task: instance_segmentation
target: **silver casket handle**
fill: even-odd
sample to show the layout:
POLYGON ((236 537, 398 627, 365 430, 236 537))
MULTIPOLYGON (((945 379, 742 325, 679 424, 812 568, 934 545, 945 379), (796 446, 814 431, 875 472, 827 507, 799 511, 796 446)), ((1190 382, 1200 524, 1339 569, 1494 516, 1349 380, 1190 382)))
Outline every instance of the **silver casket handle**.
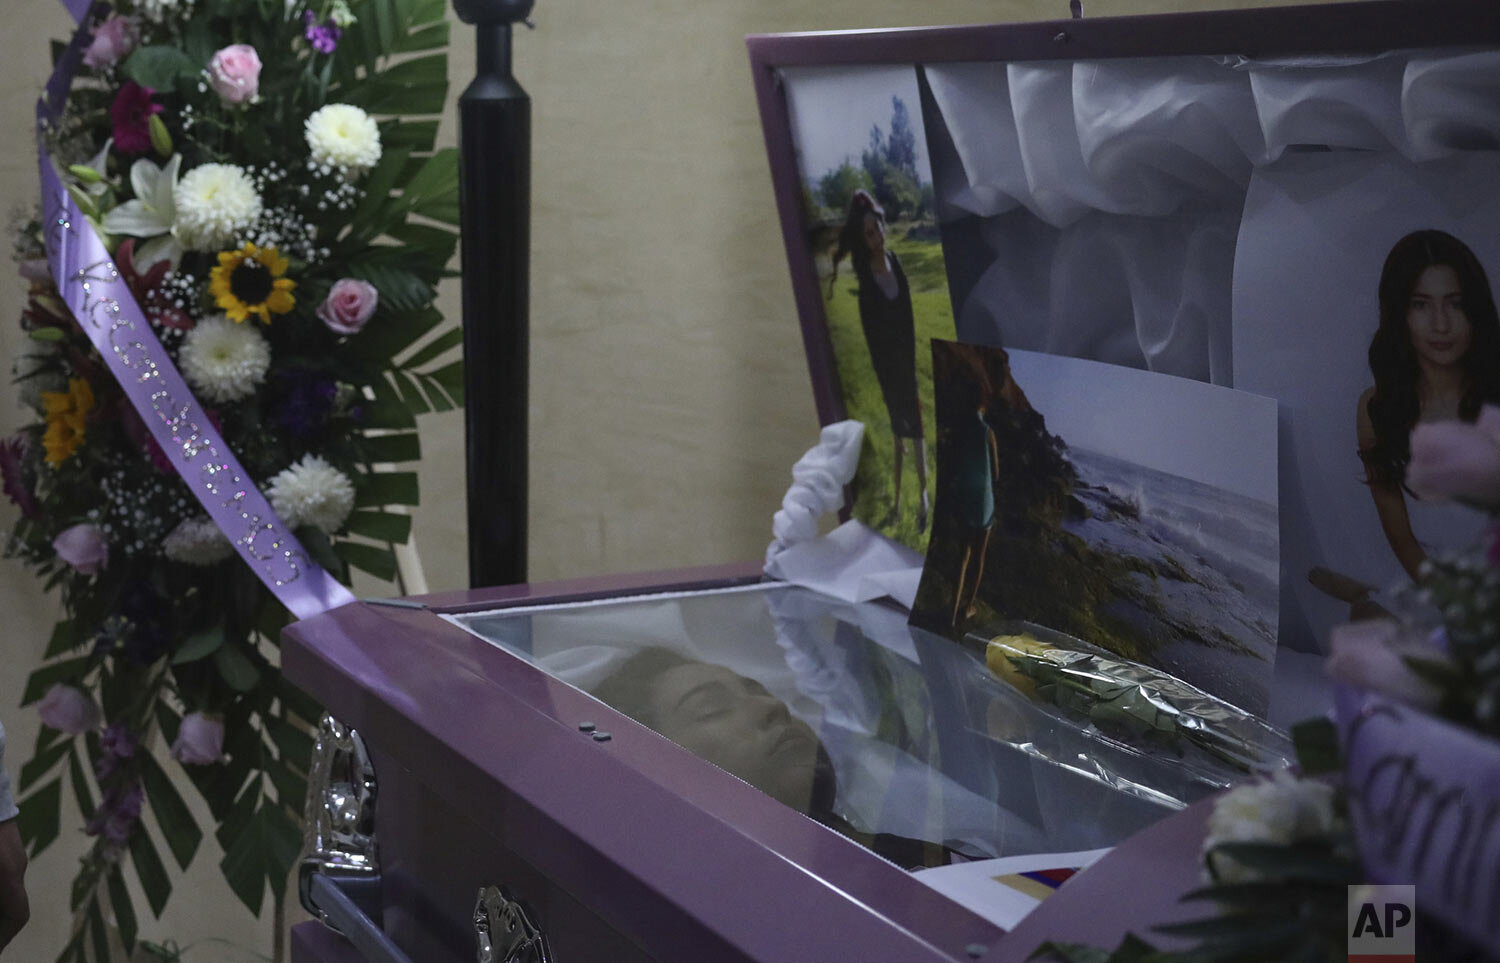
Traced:
POLYGON ((380 924, 380 872, 375 826, 376 781, 374 769, 364 743, 358 732, 326 714, 319 726, 309 767, 303 848, 299 865, 299 899, 305 909, 349 940, 369 963, 411 963, 410 959, 385 935, 380 924))
MULTIPOLYGON (((369 963, 411 963, 410 959, 380 928, 380 869, 374 823, 377 786, 374 769, 364 743, 358 732, 326 714, 320 724, 309 767, 303 848, 299 868, 299 894, 302 905, 317 918, 346 937, 369 963)), ((553 963, 545 936, 526 907, 502 888, 489 886, 480 891, 473 915, 480 963, 553 963)))
POLYGON ((477 963, 553 963, 545 935, 525 906, 510 895, 503 887, 487 886, 479 891, 473 917, 478 948, 477 963))
MULTIPOLYGON (((380 870, 375 830, 376 776, 365 743, 358 732, 325 713, 318 729, 309 766, 304 815, 304 837, 299 869, 299 897, 305 909, 327 923, 327 915, 311 900, 311 882, 321 875, 357 894, 356 902, 365 902, 364 895, 373 890, 378 893, 380 870)), ((370 908, 379 913, 377 897, 370 908)))

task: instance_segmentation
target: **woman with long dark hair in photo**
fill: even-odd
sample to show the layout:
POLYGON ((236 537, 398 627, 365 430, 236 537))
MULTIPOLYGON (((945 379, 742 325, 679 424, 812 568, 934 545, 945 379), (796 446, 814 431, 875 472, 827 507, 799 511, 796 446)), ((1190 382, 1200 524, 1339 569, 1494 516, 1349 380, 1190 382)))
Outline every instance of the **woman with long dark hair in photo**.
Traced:
POLYGON ((903 455, 908 442, 914 451, 920 500, 917 528, 925 531, 929 513, 926 455, 916 377, 915 326, 910 288, 899 258, 886 248, 886 213, 869 193, 861 189, 852 194, 833 260, 829 292, 831 298, 840 260, 848 254, 857 279, 860 320, 874 369, 890 419, 894 450, 894 499, 890 521, 900 519, 903 455))
POLYGON ((1357 416, 1358 448, 1366 470, 1366 479, 1386 538, 1403 569, 1415 579, 1428 552, 1414 529, 1404 478, 1410 458, 1409 436, 1416 423, 1458 419, 1474 421, 1482 404, 1500 402, 1500 320, 1485 270, 1467 244, 1440 230, 1421 230, 1401 238, 1387 256, 1379 282, 1379 325, 1367 353, 1375 384, 1359 397, 1357 416))

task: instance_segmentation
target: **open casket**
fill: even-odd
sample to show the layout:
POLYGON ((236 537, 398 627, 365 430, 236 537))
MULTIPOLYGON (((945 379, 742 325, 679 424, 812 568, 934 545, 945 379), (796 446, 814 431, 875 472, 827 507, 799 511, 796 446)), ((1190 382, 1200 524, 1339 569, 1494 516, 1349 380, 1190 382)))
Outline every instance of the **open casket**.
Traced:
MULTIPOLYGON (((294 929, 294 960, 341 960, 474 958, 477 927, 494 941, 493 960, 1022 960, 1050 936, 1114 945, 1125 930, 1172 916, 1176 895, 1193 884, 1199 801, 1238 778, 1221 767, 1112 740, 1046 712, 992 675, 971 649, 913 626, 887 602, 850 603, 763 579, 757 566, 490 590, 355 604, 291 626, 284 638, 285 671, 363 741, 335 726, 320 741, 335 794, 309 821, 333 846, 303 882, 343 879, 384 935, 358 937, 345 915, 329 914, 359 948, 314 923, 294 929), (1031 854, 1080 854, 1117 847, 1009 933, 1014 914, 947 896, 925 867, 1031 854)), ((838 105, 805 92, 895 71, 911 79, 958 340, 1175 376, 1277 399, 1269 451, 1279 510, 1278 640, 1306 650, 1349 609, 1303 577, 1345 547, 1347 559, 1388 555, 1368 498, 1325 499, 1329 481, 1361 475, 1352 426, 1369 332, 1337 316, 1372 316, 1379 260, 1401 234, 1433 226, 1466 238, 1483 264, 1500 265, 1500 239, 1489 216, 1500 132, 1500 16, 1488 3, 1392 2, 1126 19, 751 38, 751 56, 819 413, 824 424, 849 414, 826 312, 827 241, 804 196, 809 131, 838 105), (1364 265, 1370 291, 1343 286, 1364 265)), ((1352 572, 1357 581, 1383 585, 1384 569, 1352 572)))
POLYGON ((415 959, 466 958, 475 891, 498 884, 531 909, 558 959, 962 959, 968 946, 990 946, 1001 931, 905 871, 962 857, 1089 851, 1119 842, 1222 784, 1212 777, 1118 745, 1103 745, 1042 711, 987 673, 981 660, 935 635, 906 628, 904 612, 879 604, 851 605, 750 573, 743 577, 654 578, 426 597, 415 607, 360 603, 296 626, 288 638, 287 671, 358 728, 372 760, 386 931, 415 959))

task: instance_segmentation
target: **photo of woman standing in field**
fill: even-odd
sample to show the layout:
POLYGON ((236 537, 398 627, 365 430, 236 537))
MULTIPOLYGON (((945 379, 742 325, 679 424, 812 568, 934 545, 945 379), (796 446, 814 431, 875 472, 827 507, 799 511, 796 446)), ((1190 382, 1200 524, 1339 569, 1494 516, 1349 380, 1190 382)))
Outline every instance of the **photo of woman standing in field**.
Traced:
POLYGON ((1417 423, 1456 419, 1474 421, 1483 403, 1500 403, 1500 320, 1483 266, 1470 248, 1453 235, 1437 230, 1419 230, 1399 239, 1387 256, 1379 281, 1379 326, 1368 348, 1369 365, 1375 384, 1360 395, 1357 413, 1357 447, 1385 537, 1405 572, 1414 579, 1427 554, 1422 534, 1427 509, 1417 498, 1408 499, 1404 485, 1411 431, 1417 423))
POLYGON ((858 189, 852 195, 833 259, 828 297, 832 299, 840 261, 848 254, 858 283, 859 318, 889 418, 894 441, 893 504, 887 523, 901 515, 903 456, 909 444, 914 455, 920 506, 916 521, 918 532, 926 530, 930 508, 927 481, 927 461, 916 375, 915 326, 910 287, 898 256, 887 249, 885 211, 866 190, 858 189))
POLYGON ((863 422, 866 428, 858 469, 850 487, 852 517, 883 535, 920 552, 926 549, 932 525, 934 416, 931 342, 955 338, 955 326, 934 196, 917 70, 909 66, 789 68, 783 75, 798 158, 806 242, 818 283, 816 303, 801 306, 824 325, 838 399, 830 414, 863 422))

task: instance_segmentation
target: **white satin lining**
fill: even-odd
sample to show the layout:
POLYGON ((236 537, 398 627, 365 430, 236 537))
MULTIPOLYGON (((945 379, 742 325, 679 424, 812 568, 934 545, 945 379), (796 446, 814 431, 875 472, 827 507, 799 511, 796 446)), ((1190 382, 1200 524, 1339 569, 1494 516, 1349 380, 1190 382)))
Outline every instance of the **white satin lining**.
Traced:
POLYGON ((1391 151, 1420 163, 1468 150, 1500 148, 1500 51, 1486 50, 1441 56, 1403 51, 1363 57, 1253 61, 1242 58, 1184 57, 1044 63, 965 63, 926 66, 930 87, 956 149, 958 164, 938 174, 939 207, 946 221, 974 215, 991 262, 955 305, 960 338, 1114 363, 1233 386, 1229 325, 1234 251, 1247 186, 1254 171, 1293 151, 1391 151))
POLYGON ((1414 161, 1430 160, 1464 150, 1500 148, 1500 51, 1489 50, 1438 57, 1398 52, 1367 58, 1261 61, 1192 57, 1041 63, 928 65, 926 73, 968 179, 947 201, 971 213, 989 217, 1021 205, 1054 227, 1066 227, 1091 210, 1158 217, 1210 198, 1242 195, 1253 168, 1276 160, 1289 148, 1396 150, 1414 161))

